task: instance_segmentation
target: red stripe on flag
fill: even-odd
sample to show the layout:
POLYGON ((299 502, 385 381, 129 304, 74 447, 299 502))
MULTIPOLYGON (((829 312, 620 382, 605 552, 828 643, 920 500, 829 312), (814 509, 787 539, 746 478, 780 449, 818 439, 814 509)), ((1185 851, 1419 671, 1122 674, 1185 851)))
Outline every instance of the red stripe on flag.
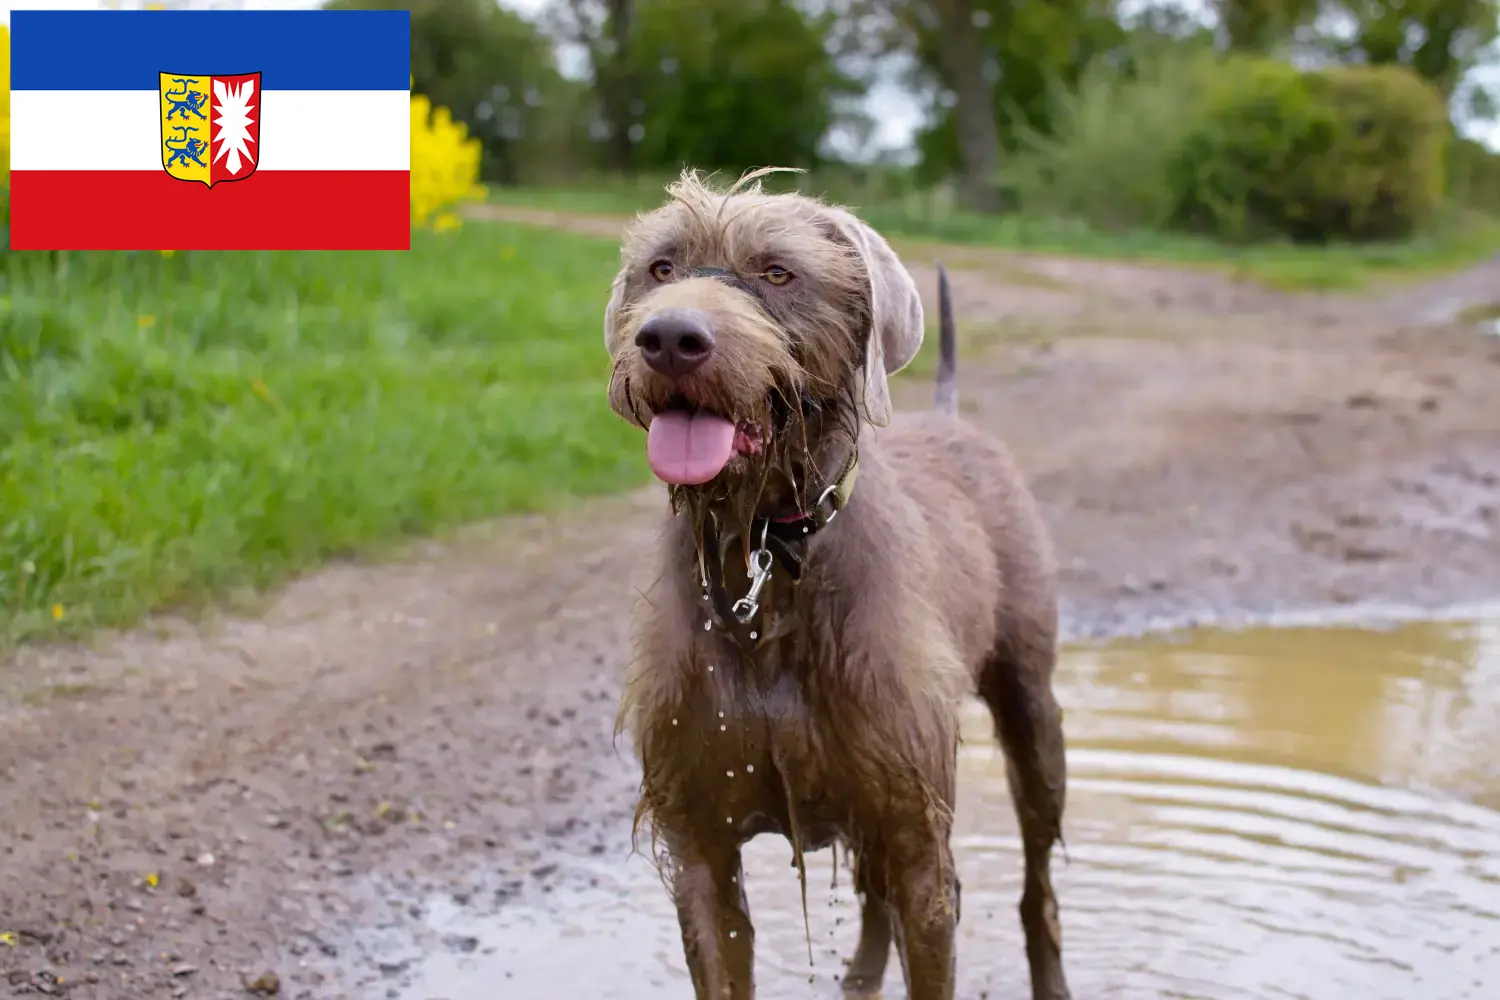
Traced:
POLYGON ((355 249, 404 250, 410 247, 410 177, 407 171, 270 171, 211 187, 175 179, 160 171, 14 171, 11 175, 11 248, 17 250, 122 250, 355 249))

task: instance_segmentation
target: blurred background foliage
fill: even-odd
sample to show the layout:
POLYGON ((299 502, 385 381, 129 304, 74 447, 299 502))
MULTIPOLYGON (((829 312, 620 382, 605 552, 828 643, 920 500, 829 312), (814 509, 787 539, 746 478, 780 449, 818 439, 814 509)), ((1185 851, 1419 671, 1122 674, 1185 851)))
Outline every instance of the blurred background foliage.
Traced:
MULTIPOLYGON (((599 387, 598 310, 619 256, 613 240, 495 220, 459 226, 465 202, 483 199, 562 212, 625 213, 660 204, 663 181, 686 165, 732 174, 759 165, 805 166, 809 173, 775 178, 848 204, 907 249, 918 239, 1197 262, 1294 288, 1359 287, 1370 279, 1471 262, 1500 249, 1500 156, 1462 132, 1494 109, 1483 68, 1496 58, 1496 0, 506 0, 333 0, 332 6, 412 10, 412 253, 0 252, 0 647, 35 634, 134 620, 143 612, 271 583, 322 561, 501 512, 552 509, 571 496, 623 488, 648 477, 635 431, 611 415, 599 387), (876 116, 905 107, 900 129, 876 116)), ((116 6, 234 5, 238 0, 117 0, 116 6)), ((0 106, 0 168, 8 164, 9 106, 0 106)), ((0 101, 8 100, 8 37, 0 45, 0 101)), ((8 186, 0 176, 0 218, 7 216, 8 186)))
POLYGON ((483 143, 483 179, 504 186, 617 183, 658 191, 660 178, 684 165, 734 172, 763 164, 803 166, 816 172, 799 183, 861 203, 948 205, 972 212, 1062 216, 1093 228, 1172 228, 1229 239, 1382 239, 1404 236, 1465 209, 1500 213, 1500 156, 1460 132, 1463 123, 1494 117, 1496 100, 1474 71, 1499 60, 1500 6, 1493 0, 1048 0, 545 0, 527 15, 489 0, 330 0, 333 7, 398 7, 412 10, 414 88, 447 108, 483 143), (927 112, 908 149, 873 149, 867 90, 903 86, 918 97, 927 112))
MULTIPOLYGON (((1396 240, 1481 214, 1500 215, 1500 153, 1473 138, 1476 122, 1500 139, 1500 0, 511 0, 325 0, 328 8, 410 9, 412 16, 412 80, 424 115, 414 114, 414 170, 422 174, 423 219, 452 221, 451 208, 486 182, 501 199, 575 188, 582 203, 614 191, 610 208, 637 208, 659 196, 662 181, 685 165, 731 173, 762 165, 798 166, 811 173, 790 183, 860 206, 911 233, 950 237, 977 217, 1028 220, 1093 232, 1170 232, 1231 242, 1396 240), (893 149, 870 92, 905 91, 922 110, 915 129, 893 149)), ((8 131, 8 109, 0 106, 0 142, 8 131)))
POLYGON ((523 163, 533 170, 565 158, 572 139, 568 128, 587 113, 577 89, 559 75, 551 40, 532 22, 491 0, 436 0, 432 2, 401 3, 388 0, 332 0, 324 6, 334 9, 409 9, 412 14, 412 46, 411 69, 414 91, 426 96, 434 105, 445 107, 483 143, 482 173, 487 179, 512 184, 521 176, 523 163))

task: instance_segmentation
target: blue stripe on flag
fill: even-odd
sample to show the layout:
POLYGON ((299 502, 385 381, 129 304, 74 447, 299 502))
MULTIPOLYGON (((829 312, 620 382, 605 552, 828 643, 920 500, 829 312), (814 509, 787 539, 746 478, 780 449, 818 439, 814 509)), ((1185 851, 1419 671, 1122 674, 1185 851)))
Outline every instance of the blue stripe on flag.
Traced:
POLYGON ((410 16, 408 11, 337 11, 319 10, 267 11, 88 11, 18 10, 11 12, 12 90, 158 90, 158 72, 211 75, 261 72, 264 90, 408 90, 410 67, 410 16))

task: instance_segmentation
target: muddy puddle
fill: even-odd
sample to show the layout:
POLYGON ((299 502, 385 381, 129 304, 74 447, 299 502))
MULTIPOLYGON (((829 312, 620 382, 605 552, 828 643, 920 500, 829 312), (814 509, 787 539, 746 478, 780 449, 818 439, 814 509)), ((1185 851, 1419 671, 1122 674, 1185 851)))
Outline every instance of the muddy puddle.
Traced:
MULTIPOLYGON (((1469 619, 1381 628, 1315 627, 1193 633, 1070 649, 1059 673, 1070 740, 1069 861, 1056 864, 1070 981, 1077 997, 1225 1000, 1460 1000, 1500 996, 1500 609, 1469 619)), ((627 852, 623 832, 619 851, 579 861, 576 887, 515 898, 485 919, 437 899, 426 908, 433 946, 401 987, 379 992, 408 1000, 589 997, 628 1000, 691 997, 674 915, 649 863, 627 852)), ((1016 907, 1023 864, 1002 765, 978 708, 966 720, 956 840, 963 890, 959 997, 1029 996, 1016 907)), ((809 858, 811 966, 789 846, 764 837, 746 848, 747 886, 757 929, 757 995, 767 998, 831 997, 856 933, 851 881, 824 852, 809 858)), ((895 961, 885 997, 905 997, 895 961)))

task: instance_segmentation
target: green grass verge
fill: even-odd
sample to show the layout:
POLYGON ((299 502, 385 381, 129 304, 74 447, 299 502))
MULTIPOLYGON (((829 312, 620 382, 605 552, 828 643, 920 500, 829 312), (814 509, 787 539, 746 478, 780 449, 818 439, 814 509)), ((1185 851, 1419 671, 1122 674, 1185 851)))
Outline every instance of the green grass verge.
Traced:
POLYGON ((393 540, 507 512, 539 509, 569 496, 617 490, 648 478, 639 433, 608 413, 603 384, 608 369, 599 326, 604 291, 618 263, 616 246, 559 232, 486 224, 443 235, 417 233, 407 253, 0 254, 0 642, 137 619, 150 610, 201 603, 243 586, 265 587, 330 557, 366 552, 393 540))
POLYGON ((1500 301, 1471 308, 1461 313, 1459 318, 1461 322, 1480 323, 1490 321, 1500 321, 1500 301))
MULTIPOLYGON (((805 189, 855 207, 862 217, 893 239, 955 245, 971 245, 1063 255, 1156 262, 1219 270, 1285 290, 1356 289, 1416 278, 1477 263, 1500 252, 1500 218, 1471 211, 1453 210, 1430 232, 1400 243, 1334 245, 1315 247, 1276 243, 1234 246, 1204 238, 1161 232, 1102 232, 1083 225, 1019 215, 982 216, 955 209, 933 195, 909 194, 897 199, 863 198, 859 190, 819 182, 817 177, 802 180, 805 189)), ((492 200, 499 204, 580 214, 629 215, 658 206, 663 198, 664 178, 592 180, 575 186, 492 188, 492 200)))

